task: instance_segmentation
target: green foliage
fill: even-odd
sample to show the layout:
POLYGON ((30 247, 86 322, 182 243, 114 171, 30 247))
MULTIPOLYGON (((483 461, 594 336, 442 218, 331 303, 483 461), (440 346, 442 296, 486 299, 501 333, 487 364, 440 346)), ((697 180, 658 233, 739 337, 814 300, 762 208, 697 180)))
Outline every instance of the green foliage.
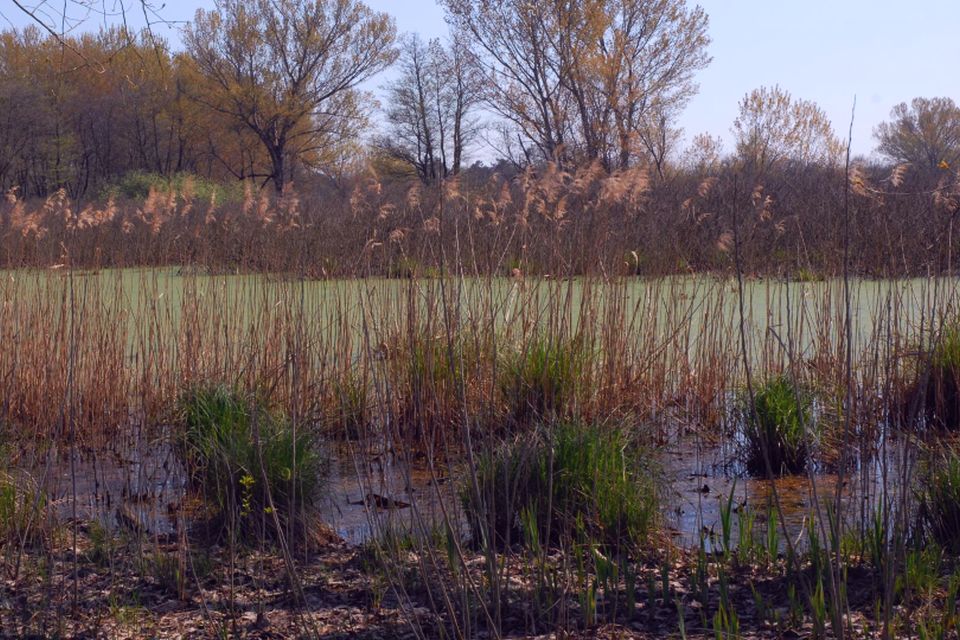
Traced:
POLYGON ((599 425, 563 422, 552 428, 544 428, 505 443, 480 459, 477 475, 481 495, 477 497, 469 484, 460 492, 475 541, 490 543, 482 537, 489 531, 494 537, 493 544, 500 547, 522 542, 555 545, 571 539, 594 542, 606 549, 636 544, 650 535, 656 523, 658 495, 651 467, 644 452, 620 430, 599 425))
POLYGON ((888 527, 890 520, 890 510, 882 504, 876 507, 864 532, 864 539, 863 543, 864 555, 875 569, 882 572, 886 570, 889 560, 889 549, 890 535, 888 527))
POLYGON ((189 473, 191 484, 200 491, 217 516, 225 521, 246 520, 253 515, 270 515, 275 507, 282 521, 287 522, 314 504, 321 489, 325 460, 318 443, 311 433, 303 429, 295 432, 290 422, 279 412, 271 411, 261 398, 218 385, 195 388, 181 397, 180 406, 183 429, 177 449, 189 473))
POLYGON ((100 522, 95 520, 88 525, 88 534, 90 547, 86 554, 86 559, 90 562, 104 568, 112 565, 118 546, 117 541, 110 529, 100 522))
POLYGON ((818 638, 826 638, 827 606, 822 577, 818 578, 816 589, 809 597, 810 603, 810 607, 813 624, 813 637, 818 638))
POLYGON ((914 596, 919 596, 929 599, 933 597, 939 586, 941 573, 942 551, 936 543, 919 549, 906 549, 902 574, 897 577, 895 588, 899 592, 904 591, 914 596))
MULTIPOLYGON (((729 561, 732 555, 733 548, 732 541, 732 525, 733 503, 736 487, 735 481, 725 501, 721 496, 719 499, 719 511, 721 523, 721 543, 723 555, 725 562, 729 561)), ((741 528, 741 536, 744 531, 741 528)))
POLYGON ((767 474, 767 457, 774 475, 802 473, 809 462, 809 452, 805 429, 812 427, 812 400, 806 392, 797 390, 793 382, 786 376, 778 376, 766 382, 755 391, 752 411, 749 406, 749 399, 745 398, 741 408, 745 430, 747 470, 753 475, 762 476, 767 474))
POLYGON ((719 640, 727 638, 740 638, 739 618, 736 612, 735 605, 730 596, 729 579, 725 571, 721 566, 718 570, 719 600, 718 607, 713 619, 713 628, 715 637, 719 640))
POLYGON ((941 370, 960 371, 960 325, 953 325, 947 327, 941 332, 940 337, 930 357, 930 364, 935 369, 941 370))
POLYGON ((765 547, 766 560, 768 564, 774 564, 778 557, 780 545, 780 533, 776 510, 770 505, 767 506, 767 517, 765 547))
POLYGON ((168 176, 140 171, 131 171, 107 186, 103 190, 104 197, 124 198, 134 200, 144 200, 152 192, 166 195, 172 192, 182 198, 208 202, 212 200, 218 203, 233 203, 241 201, 244 197, 243 188, 240 183, 226 184, 218 183, 193 174, 179 173, 168 176))
POLYGON ((519 425, 529 425, 539 421, 571 416, 575 406, 578 387, 590 371, 590 354, 582 339, 556 341, 540 337, 530 340, 522 349, 509 354, 505 360, 500 386, 513 420, 519 425))

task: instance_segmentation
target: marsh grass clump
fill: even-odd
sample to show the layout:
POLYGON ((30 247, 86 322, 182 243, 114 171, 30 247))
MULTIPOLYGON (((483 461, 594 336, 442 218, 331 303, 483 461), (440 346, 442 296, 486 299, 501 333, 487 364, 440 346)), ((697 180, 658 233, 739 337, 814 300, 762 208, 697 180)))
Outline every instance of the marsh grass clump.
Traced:
POLYGON ((796 269, 793 275, 794 280, 799 283, 817 283, 826 281, 826 275, 823 273, 804 266, 801 266, 796 269))
POLYGON ((919 479, 919 514, 923 531, 944 548, 954 554, 960 554, 960 452, 955 445, 944 447, 940 451, 929 455, 919 479))
POLYGON ((789 377, 781 374, 765 382, 755 390, 752 407, 746 393, 741 400, 739 410, 744 428, 745 462, 749 473, 756 476, 764 476, 768 473, 767 460, 773 473, 779 475, 803 473, 809 462, 810 452, 805 429, 812 426, 812 415, 813 401, 810 393, 803 389, 798 389, 789 377))
POLYGON ((241 529, 248 530, 264 516, 271 516, 275 511, 284 525, 305 524, 321 490, 325 461, 318 442, 307 429, 297 430, 283 414, 270 408, 264 400, 255 394, 248 394, 220 385, 198 387, 184 394, 180 401, 183 430, 177 447, 193 487, 201 493, 214 519, 223 525, 239 523, 241 529))
POLYGON ((410 444, 421 447, 435 446, 450 429, 461 425, 465 411, 480 422, 480 416, 489 412, 489 391, 492 366, 493 338, 483 330, 477 333, 456 332, 448 336, 441 330, 433 332, 423 327, 417 327, 408 333, 390 338, 384 351, 389 361, 385 370, 386 403, 395 416, 400 436, 410 444))
POLYGON ((480 497, 467 484, 460 493, 474 541, 480 544, 493 543, 498 549, 535 540, 541 544, 558 545, 570 540, 588 541, 607 547, 630 547, 644 541, 653 531, 657 520, 658 490, 650 459, 646 452, 621 429, 607 425, 569 421, 536 430, 507 441, 481 458, 477 471, 480 497))
POLYGON ((416 439, 421 444, 435 443, 442 432, 453 423, 458 415, 456 364, 459 353, 455 352, 451 361, 449 345, 443 336, 434 336, 424 331, 418 331, 399 344, 391 373, 399 406, 397 412, 400 419, 400 427, 405 437, 416 439))
POLYGON ((334 428, 330 436, 355 440, 361 439, 366 432, 370 419, 371 410, 368 386, 361 377, 353 375, 347 375, 334 383, 333 400, 334 428))
POLYGON ((0 550, 9 545, 34 545, 42 539, 47 500, 46 495, 30 477, 23 473, 13 474, 0 471, 0 550))
POLYGON ((160 590, 166 594, 179 600, 184 600, 188 584, 186 568, 184 558, 177 554, 164 553, 157 551, 147 556, 144 560, 144 573, 150 576, 160 590))
POLYGON ((904 405, 905 414, 910 415, 916 412, 926 425, 941 430, 955 431, 960 429, 960 324, 952 324, 941 332, 926 361, 918 363, 913 384, 908 388, 904 405))
POLYGON ((583 338, 564 340, 542 337, 536 337, 519 349, 509 354, 505 359, 500 386, 511 419, 517 426, 527 426, 540 421, 571 417, 576 407, 578 388, 587 384, 590 373, 591 354, 583 338))

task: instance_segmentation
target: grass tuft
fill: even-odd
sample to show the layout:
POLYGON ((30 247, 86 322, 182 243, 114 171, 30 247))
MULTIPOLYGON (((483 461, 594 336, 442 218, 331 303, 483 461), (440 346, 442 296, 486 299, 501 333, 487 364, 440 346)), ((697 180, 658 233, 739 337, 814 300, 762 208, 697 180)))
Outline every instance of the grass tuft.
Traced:
POLYGON ((920 515, 924 532, 946 549, 955 554, 960 553, 960 453, 955 446, 945 446, 940 452, 929 457, 919 480, 919 491, 920 515))
POLYGON ((315 438, 305 429, 294 432, 292 425, 281 413, 271 410, 261 398, 219 385, 197 387, 184 395, 180 402, 183 430, 178 449, 189 474, 191 483, 203 496, 215 519, 224 524, 237 523, 245 531, 275 509, 284 524, 294 523, 313 507, 321 491, 325 459, 315 438))
POLYGON ((745 431, 745 456, 748 473, 757 476, 767 475, 767 459, 774 475, 801 474, 809 463, 810 453, 804 429, 812 425, 812 399, 806 391, 796 389, 794 384, 787 376, 779 375, 765 382, 755 391, 752 411, 749 405, 749 398, 743 398, 740 409, 745 431))
POLYGON ((329 435, 349 440, 360 440, 365 436, 370 419, 371 407, 367 384, 361 377, 354 375, 347 375, 334 383, 334 431, 329 435))
POLYGON ((640 543, 653 532, 657 518, 658 493, 648 456, 624 431, 603 425, 563 422, 550 428, 544 427, 506 442, 482 457, 478 467, 479 497, 468 486, 460 493, 475 542, 484 542, 484 532, 492 532, 494 545, 500 548, 527 541, 531 538, 554 545, 570 540, 592 541, 608 547, 631 546, 640 543))
POLYGON ((926 424, 936 429, 954 431, 960 429, 960 325, 952 325, 944 329, 929 356, 928 375, 923 366, 918 367, 916 378, 907 395, 907 407, 917 407, 926 424))
POLYGON ((528 426, 538 422, 571 417, 575 408, 578 389, 590 372, 590 361, 589 352, 581 339, 563 341, 538 337, 506 358, 500 386, 512 420, 519 426, 528 426))
POLYGON ((44 531, 44 515, 47 503, 45 494, 27 474, 10 474, 0 471, 0 549, 7 545, 31 545, 40 541, 44 531))

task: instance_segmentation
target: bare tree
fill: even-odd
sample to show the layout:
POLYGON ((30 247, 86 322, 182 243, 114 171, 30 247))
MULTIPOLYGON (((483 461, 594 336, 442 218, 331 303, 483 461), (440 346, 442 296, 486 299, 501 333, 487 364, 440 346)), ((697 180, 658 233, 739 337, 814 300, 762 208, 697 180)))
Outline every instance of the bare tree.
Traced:
POLYGON ((396 60, 394 22, 386 14, 373 12, 358 0, 218 0, 214 11, 198 10, 194 23, 185 32, 186 47, 206 82, 192 96, 221 114, 237 120, 257 135, 271 161, 268 171, 257 176, 272 182, 279 193, 291 176, 292 162, 322 153, 353 133, 353 126, 364 113, 355 88, 396 60))
POLYGON ((442 93, 452 125, 452 162, 451 169, 454 174, 458 174, 463 167, 465 152, 478 133, 478 120, 473 114, 482 98, 482 79, 478 69, 470 56, 469 51, 462 39, 455 36, 446 50, 445 68, 449 69, 449 81, 442 93))
POLYGON ((423 182, 430 183, 460 171, 465 150, 476 130, 471 114, 479 98, 479 84, 461 46, 455 41, 449 49, 436 40, 425 42, 416 34, 404 38, 401 55, 401 75, 387 87, 389 104, 387 110, 388 133, 378 141, 378 145, 393 157, 411 165, 423 182))
POLYGON ((893 108, 891 115, 892 121, 880 124, 875 130, 879 152, 896 162, 910 163, 922 172, 932 172, 942 168, 956 167, 960 162, 960 109, 951 98, 918 98, 912 100, 910 104, 902 103, 893 108))
POLYGON ((515 128, 523 146, 522 155, 534 153, 540 157, 553 158, 563 146, 570 128, 568 111, 554 54, 549 50, 550 34, 558 31, 552 20, 546 3, 525 2, 521 0, 443 0, 449 20, 465 41, 470 42, 471 52, 485 72, 485 101, 491 109, 515 128))
POLYGON ((682 136, 682 130, 674 126, 676 115, 673 105, 660 103, 650 109, 644 121, 642 126, 638 127, 637 136, 648 159, 660 179, 664 178, 668 160, 673 153, 677 144, 682 136))
POLYGON ((646 156, 649 149, 642 136, 650 134, 651 112, 659 108, 661 115, 670 114, 696 92, 692 74, 708 64, 707 16, 700 7, 688 8, 684 0, 603 0, 530 2, 523 0, 443 0, 451 24, 469 40, 472 54, 486 72, 487 101, 493 110, 514 126, 528 156, 560 160, 585 161, 600 160, 607 168, 626 167, 646 156))

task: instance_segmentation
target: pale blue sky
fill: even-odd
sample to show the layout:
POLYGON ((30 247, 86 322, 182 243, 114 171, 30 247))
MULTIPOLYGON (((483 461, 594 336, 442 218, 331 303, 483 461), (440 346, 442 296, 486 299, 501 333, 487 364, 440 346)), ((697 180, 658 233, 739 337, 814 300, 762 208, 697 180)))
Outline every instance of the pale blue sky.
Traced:
MULTIPOLYGON (((680 122, 688 137, 703 131, 724 137, 729 151, 730 130, 741 96, 757 86, 778 84, 795 96, 816 101, 832 119, 839 136, 846 137, 854 95, 858 98, 854 133, 854 151, 867 154, 873 149, 872 128, 887 117, 893 105, 917 96, 948 96, 960 101, 960 34, 960 0, 923 0, 910 6, 889 0, 699 0, 710 17, 711 53, 715 60, 697 76, 701 91, 690 103, 680 122)), ((417 31, 426 37, 441 37, 448 33, 441 8, 432 0, 366 0, 372 8, 393 14, 401 31, 417 31)), ((172 21, 189 19, 197 6, 212 7, 213 1, 188 2, 169 0, 161 15, 172 21)), ((0 0, 2 22, 19 26, 27 22, 9 0, 0 0)), ((176 29, 160 26, 155 30, 176 43, 176 29)), ((377 79, 374 88, 383 84, 385 77, 377 79)))

